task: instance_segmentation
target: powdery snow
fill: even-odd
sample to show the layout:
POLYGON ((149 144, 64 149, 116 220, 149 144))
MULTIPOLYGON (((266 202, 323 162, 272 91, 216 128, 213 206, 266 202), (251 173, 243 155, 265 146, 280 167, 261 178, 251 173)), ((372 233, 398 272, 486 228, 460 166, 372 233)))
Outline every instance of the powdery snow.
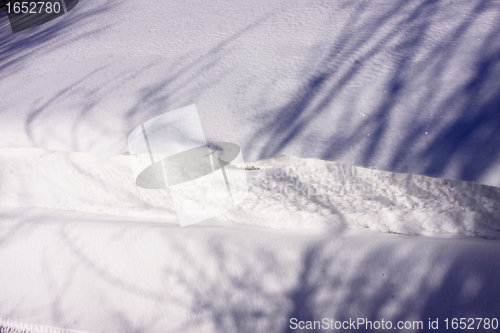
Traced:
POLYGON ((496 1, 472 0, 405 1, 379 0, 302 1, 284 0, 175 2, 171 1, 83 0, 69 13, 36 28, 12 35, 5 12, 0 12, 0 244, 0 329, 34 324, 76 331, 112 332, 291 332, 290 321, 369 319, 373 321, 421 321, 426 332, 430 320, 439 319, 439 331, 444 331, 446 318, 499 318, 500 234, 500 119, 499 115, 500 7, 496 1), (144 190, 134 185, 127 148, 129 131, 157 115, 196 103, 206 140, 236 142, 242 150, 250 188, 243 204, 210 220, 181 229, 168 190, 144 190))

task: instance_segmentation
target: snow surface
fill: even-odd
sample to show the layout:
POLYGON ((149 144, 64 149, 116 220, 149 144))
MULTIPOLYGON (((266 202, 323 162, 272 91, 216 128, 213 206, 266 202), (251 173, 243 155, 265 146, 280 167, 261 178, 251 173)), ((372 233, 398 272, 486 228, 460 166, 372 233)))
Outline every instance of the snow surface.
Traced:
POLYGON ((13 35, 4 12, 0 12, 0 220, 0 329, 12 321, 91 332, 290 332, 289 319, 307 320, 366 318, 373 320, 439 320, 442 332, 445 318, 499 318, 500 308, 500 127, 500 3, 495 0, 354 0, 325 1, 261 0, 181 2, 177 1, 83 0, 69 13, 47 24, 13 35), (250 190, 243 204, 215 218, 181 229, 168 190, 148 190, 135 187, 127 149, 127 135, 138 125, 165 112, 196 103, 207 140, 235 142, 242 147, 250 190))
MULTIPOLYGON (((289 156, 280 156, 276 158, 247 163, 238 167, 247 169, 249 189, 246 199, 238 207, 222 215, 219 219, 236 223, 282 229, 304 228, 327 226, 364 227, 379 231, 413 235, 421 235, 431 233, 460 234, 495 239, 500 238, 500 188, 472 183, 406 174, 400 174, 346 165, 338 162, 296 158, 289 156)), ((140 218, 146 221, 162 221, 168 223, 178 224, 175 208, 169 190, 152 190, 139 188, 135 185, 129 155, 119 155, 109 158, 100 158, 87 153, 52 152, 37 148, 10 148, 0 150, 1 181, 0 202, 3 207, 34 207, 140 218)))
POLYGON ((39 209, 3 208, 2 213, 0 260, 4 263, 0 280, 0 312, 12 319, 91 332, 292 332, 288 328, 290 317, 305 320, 368 318, 375 320, 424 320, 439 318, 442 326, 445 318, 497 317, 500 310, 498 299, 498 279, 500 268, 498 242, 464 237, 451 239, 409 236, 340 228, 279 230, 248 226, 244 227, 212 221, 184 228, 175 225, 155 224, 146 225, 109 216, 39 209))
POLYGON ((249 161, 285 154, 331 160, 378 169, 471 181, 500 187, 500 120, 499 111, 500 69, 500 7, 497 0, 450 0, 428 1, 363 0, 309 1, 276 0, 208 1, 185 3, 174 1, 82 0, 74 10, 54 21, 22 33, 12 34, 4 12, 0 24, 0 89, 9 93, 3 94, 0 117, 0 147, 37 147, 52 150, 90 152, 100 156, 110 156, 127 151, 126 137, 138 124, 170 110, 196 103, 208 141, 232 141, 240 145, 249 161))
POLYGON ((500 234, 499 204, 500 189, 479 184, 373 170, 332 162, 283 156, 242 165, 248 169, 249 193, 242 205, 216 218, 185 228, 179 226, 168 190, 146 190, 135 186, 128 155, 100 158, 87 153, 52 152, 37 148, 0 149, 1 181, 0 262, 4 263, 0 283, 0 313, 9 318, 21 318, 27 322, 92 332, 286 332, 291 317, 303 320, 362 318, 393 320, 426 320, 431 317, 496 317, 499 312, 500 247, 497 240, 500 234))

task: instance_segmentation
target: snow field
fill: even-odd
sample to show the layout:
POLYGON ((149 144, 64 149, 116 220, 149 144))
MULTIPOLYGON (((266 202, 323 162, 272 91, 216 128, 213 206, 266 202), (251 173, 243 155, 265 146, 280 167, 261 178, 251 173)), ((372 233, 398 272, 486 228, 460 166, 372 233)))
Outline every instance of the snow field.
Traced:
POLYGON ((452 318, 499 318, 500 143, 499 118, 500 7, 497 1, 472 0, 400 1, 385 0, 293 1, 224 0, 189 2, 175 1, 83 0, 69 14, 24 33, 12 34, 4 12, 0 12, 0 176, 0 317, 15 321, 92 332, 290 332, 289 319, 307 320, 365 318, 372 320, 428 320, 452 318), (138 125, 165 112, 196 103, 207 140, 237 142, 245 156, 250 193, 242 205, 211 220, 181 229, 168 191, 146 190, 135 187, 126 150, 128 134, 138 125))

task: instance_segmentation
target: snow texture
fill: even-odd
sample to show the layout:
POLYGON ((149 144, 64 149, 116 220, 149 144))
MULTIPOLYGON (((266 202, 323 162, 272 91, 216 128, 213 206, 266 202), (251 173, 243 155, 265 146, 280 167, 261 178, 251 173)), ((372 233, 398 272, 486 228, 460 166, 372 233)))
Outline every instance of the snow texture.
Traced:
MULTIPOLYGON (((89 332, 295 332, 289 328, 291 318, 302 320, 365 318, 372 320, 421 320, 427 325, 429 318, 438 319, 443 330, 445 318, 497 318, 500 311, 498 279, 500 272, 500 249, 497 241, 462 237, 449 239, 388 234, 363 229, 355 230, 342 228, 281 230, 221 223, 213 221, 184 228, 166 224, 140 224, 128 218, 29 208, 2 208, 1 212, 0 257, 3 267, 0 276, 0 314, 18 321, 89 332)), ((418 332, 418 330, 394 330, 394 332, 418 332)))
MULTIPOLYGON (((247 172, 249 180, 249 192, 243 204, 223 215, 223 219, 237 223, 283 229, 335 225, 370 228, 378 231, 414 235, 433 233, 461 234, 495 239, 500 238, 500 188, 477 184, 415 175, 393 173, 351 166, 336 162, 282 156, 272 159, 237 165, 241 168, 256 169, 247 172)), ((175 207, 169 190, 157 190, 143 189, 135 185, 129 155, 120 155, 109 158, 99 158, 87 153, 52 152, 36 148, 11 148, 0 150, 1 179, 0 202, 2 207, 35 207, 141 218, 147 221, 164 221, 170 223, 178 223, 175 207)), ((198 193, 197 196, 214 195, 210 193, 198 193)))
POLYGON ((198 2, 194 4, 155 0, 146 3, 128 0, 112 1, 83 1, 69 13, 40 27, 12 35, 5 14, 0 23, 0 89, 9 93, 3 94, 0 117, 0 147, 36 147, 52 150, 90 152, 100 156, 110 156, 125 152, 128 134, 139 124, 173 109, 192 104, 197 104, 207 140, 234 142, 241 146, 248 162, 282 154, 331 160, 383 170, 478 182, 500 187, 500 114, 500 65, 500 7, 497 0, 470 0, 406 1, 386 0, 290 1, 239 1, 238 5, 226 0, 198 2))
POLYGON ((0 329, 16 322, 88 332, 292 332, 290 318, 305 321, 331 319, 422 320, 426 332, 429 319, 439 319, 441 332, 446 318, 497 318, 500 311, 500 149, 500 3, 496 0, 299 0, 183 1, 82 0, 69 13, 40 26, 13 35, 4 10, 0 14, 0 329), (236 208, 199 224, 180 228, 169 190, 148 190, 136 187, 127 149, 127 137, 135 127, 169 111, 196 103, 203 131, 208 142, 232 142, 241 146, 245 163, 236 166, 247 171, 249 190, 245 201, 236 208))

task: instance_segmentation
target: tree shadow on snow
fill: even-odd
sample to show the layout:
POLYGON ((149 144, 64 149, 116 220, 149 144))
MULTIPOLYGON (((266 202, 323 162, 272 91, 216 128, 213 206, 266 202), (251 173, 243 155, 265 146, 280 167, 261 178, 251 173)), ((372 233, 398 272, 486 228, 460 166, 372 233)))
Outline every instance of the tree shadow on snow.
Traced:
MULTIPOLYGON (((101 27, 93 31, 83 33, 79 33, 79 29, 84 26, 97 15, 104 13, 109 10, 112 6, 116 6, 120 2, 112 1, 102 6, 90 6, 87 0, 82 2, 72 11, 46 23, 18 33, 12 33, 10 26, 6 24, 0 31, 0 71, 2 72, 1 81, 8 79, 9 76, 14 75, 33 57, 36 57, 66 46, 79 40, 91 36, 97 36, 110 28, 113 24, 106 24, 101 27)), ((9 22, 5 13, 3 18, 4 22, 9 22)))
POLYGON ((287 151, 299 152, 304 157, 319 157, 329 160, 342 160, 366 167, 374 165, 383 170, 439 176, 477 182, 498 160, 498 146, 500 142, 500 86, 496 78, 500 75, 499 21, 482 33, 476 33, 478 24, 487 15, 496 15, 493 2, 482 0, 466 3, 429 0, 385 3, 386 9, 381 12, 379 2, 352 3, 353 12, 327 50, 317 56, 322 60, 306 74, 302 86, 287 104, 270 109, 264 99, 255 107, 267 109, 263 116, 256 117, 255 121, 261 124, 249 142, 249 148, 261 147, 259 158, 268 158, 287 151), (443 8, 453 13, 455 21, 443 28, 443 8))
MULTIPOLYGON (((296 318, 300 321, 319 321, 323 324, 323 318, 344 321, 363 319, 372 322, 390 319, 394 331, 432 332, 436 329, 429 329, 429 318, 433 321, 439 318, 439 328, 445 330, 445 319, 449 318, 449 326, 452 318, 495 318, 500 306, 496 300, 500 292, 500 287, 495 277, 500 273, 500 265, 491 262, 491 258, 485 258, 483 253, 478 253, 464 241, 465 249, 456 250, 457 244, 436 241, 425 240, 421 242, 414 242, 410 249, 397 244, 385 244, 381 241, 370 254, 357 258, 356 250, 352 251, 352 258, 337 255, 343 250, 337 247, 335 252, 329 247, 312 247, 306 251, 298 284, 290 299, 293 306, 287 318, 296 318), (411 329, 394 329, 399 321, 406 322, 422 321, 411 329), (418 258, 414 253, 426 244, 435 249, 418 258)), ((375 332, 375 328, 362 324, 354 329, 342 329, 347 332, 375 332)), ((281 332, 295 332, 288 322, 281 332)), ((329 330, 313 329, 318 332, 329 330)), ((491 251, 492 257, 498 251, 491 251)))
MULTIPOLYGON (((253 117, 255 131, 247 138, 242 139, 242 150, 260 158, 268 158, 284 153, 341 161, 367 167, 376 165, 378 169, 473 181, 479 181, 497 163, 500 138, 499 94, 500 87, 496 79, 499 75, 500 49, 497 23, 477 34, 478 24, 486 17, 494 21, 494 5, 486 0, 455 2, 429 0, 387 3, 359 2, 323 8, 329 18, 322 28, 333 30, 324 42, 311 46, 312 58, 305 57, 300 83, 292 86, 291 97, 282 105, 270 107, 268 101, 280 78, 245 86, 226 65, 238 48, 238 44, 278 14, 271 12, 227 37, 200 54, 187 54, 169 61, 168 66, 159 67, 163 60, 157 59, 133 68, 136 74, 122 73, 104 81, 102 86, 84 93, 77 91, 101 72, 101 67, 74 82, 71 86, 62 88, 51 98, 37 106, 26 118, 25 130, 34 145, 43 145, 42 141, 55 135, 46 130, 41 137, 38 121, 61 99, 73 99, 79 104, 79 114, 70 115, 73 150, 89 150, 79 129, 91 126, 96 133, 95 145, 99 145, 99 133, 106 135, 115 130, 95 117, 102 112, 97 106, 121 86, 161 68, 164 79, 147 80, 134 91, 134 104, 126 108, 115 122, 117 140, 124 151, 127 134, 140 123, 171 109, 199 102, 200 96, 215 86, 226 81, 240 83, 243 89, 237 96, 261 96, 251 100, 251 106, 237 105, 238 112, 247 112, 247 108, 260 109, 259 114, 253 117), (455 13, 452 22, 447 14, 451 11, 455 13)), ((0 65, 4 73, 11 74, 40 49, 48 45, 56 47, 84 37, 79 36, 64 40, 64 33, 108 7, 98 7, 88 12, 83 12, 71 20, 61 20, 53 26, 41 26, 25 39, 11 35, 0 47, 3 51, 0 65)), ((212 117, 201 112, 202 121, 213 121, 204 117, 212 117)))
MULTIPOLYGON (((392 321, 393 331, 410 332, 426 332, 437 331, 429 328, 429 318, 434 322, 438 317, 440 330, 445 330, 445 319, 460 318, 496 318, 500 307, 497 301, 500 289, 495 277, 500 273, 500 267, 494 258, 498 252, 493 246, 483 253, 475 251, 480 243, 471 246, 469 240, 462 240, 461 244, 440 240, 430 240, 416 241, 408 236, 408 245, 397 236, 386 240, 367 240, 339 241, 336 234, 335 239, 324 239, 311 243, 300 251, 299 265, 292 261, 283 262, 272 253, 264 249, 245 255, 245 245, 229 248, 224 243, 224 236, 206 250, 208 260, 216 263, 216 276, 206 273, 207 266, 186 262, 200 269, 198 277, 203 277, 204 284, 185 281, 194 294, 193 313, 206 320, 208 315, 217 332, 311 332, 330 331, 335 328, 325 326, 324 317, 331 326, 331 320, 344 321, 363 319, 370 322, 392 321), (298 329, 291 321, 293 317, 305 327, 307 321, 318 321, 322 325, 312 329, 298 329), (269 287, 277 276, 282 277, 278 288, 269 287), (399 321, 411 328, 394 329, 399 321), (286 276, 293 276, 294 285, 287 284, 286 276), (241 271, 234 267, 238 258, 241 271), (420 251, 424 255, 414 255, 420 251)), ((355 329, 340 329, 346 332, 376 332, 375 328, 361 324, 355 329)), ((491 243, 476 240, 472 242, 485 242, 487 248, 491 243)))

